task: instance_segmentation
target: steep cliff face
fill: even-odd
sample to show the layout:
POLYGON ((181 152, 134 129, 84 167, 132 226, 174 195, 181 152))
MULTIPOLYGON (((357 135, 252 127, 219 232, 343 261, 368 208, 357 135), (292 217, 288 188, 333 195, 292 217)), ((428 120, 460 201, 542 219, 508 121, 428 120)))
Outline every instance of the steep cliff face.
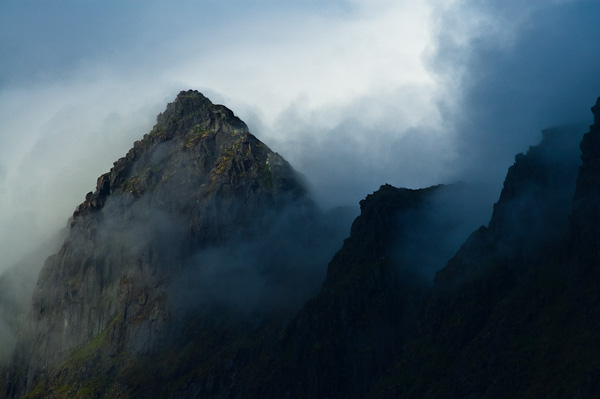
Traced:
MULTIPOLYGON (((598 393, 590 389, 589 379, 597 375, 598 365, 593 355, 599 348, 592 338, 597 318, 587 319, 599 306, 596 284, 579 272, 582 255, 589 260, 586 246, 572 236, 582 231, 576 223, 593 224, 595 211, 581 209, 582 203, 597 209, 597 192, 583 201, 582 183, 590 181, 588 163, 599 155, 589 145, 591 132, 582 143, 583 163, 574 155, 579 136, 568 131, 551 131, 545 133, 543 142, 524 155, 519 155, 507 175, 502 193, 488 227, 483 227, 474 232, 445 268, 438 272, 433 290, 422 311, 419 328, 391 374, 379 387, 378 397, 452 398, 463 397, 491 398, 508 397, 594 397, 598 393)), ((592 262, 597 269, 598 260, 596 256, 592 262)))
POLYGON ((542 305, 537 296, 547 295, 553 284, 558 282, 554 264, 545 265, 559 256, 568 231, 571 206, 579 166, 578 145, 580 136, 568 129, 553 129, 544 132, 542 143, 517 156, 514 165, 509 169, 501 195, 488 226, 474 232, 456 254, 446 251, 448 237, 456 233, 452 218, 463 217, 453 198, 466 199, 471 193, 466 186, 437 187, 416 191, 385 186, 361 203, 361 215, 353 225, 351 236, 330 263, 326 280, 320 293, 299 312, 286 332, 282 351, 290 360, 285 375, 300 377, 284 384, 293 397, 464 397, 472 394, 493 397, 526 389, 525 377, 518 379, 513 371, 505 372, 504 366, 526 367, 527 355, 511 348, 527 328, 527 321, 542 305), (433 253, 442 261, 432 263, 439 268, 433 288, 424 280, 433 253), (521 301, 528 304, 519 308, 521 301))
POLYGON ((352 224, 351 233, 329 264, 327 275, 320 292, 308 302, 291 321, 281 337, 271 368, 275 370, 264 384, 260 397, 329 398, 363 398, 368 396, 379 380, 394 364, 417 327, 419 310, 431 284, 429 268, 436 261, 445 262, 446 256, 456 250, 448 237, 459 233, 462 222, 453 218, 460 213, 455 207, 459 202, 448 201, 465 195, 471 189, 464 185, 438 186, 414 190, 385 185, 360 202, 361 214, 352 224))
POLYGON ((74 382, 86 375, 124 367, 124 360, 155 353, 179 339, 195 317, 205 316, 203 324, 210 324, 228 312, 279 311, 295 306, 315 287, 324 272, 313 264, 325 261, 331 254, 323 255, 328 231, 318 230, 309 236, 306 229, 316 228, 317 211, 307 197, 302 183, 288 163, 251 134, 244 123, 223 106, 213 104, 199 92, 189 91, 180 94, 157 119, 156 126, 104 175, 98 179, 97 187, 75 211, 68 236, 59 252, 47 259, 41 273, 17 348, 14 365, 5 379, 8 396, 28 391, 32 397, 43 396, 40 392, 61 382, 74 394, 79 390, 74 382), (299 246, 314 244, 315 250, 303 258, 307 265, 292 260, 299 246), (281 279, 281 275, 295 273, 311 283, 297 284, 281 279), (272 285, 268 295, 262 293, 262 285, 272 285), (241 299, 235 298, 238 289, 245 289, 241 299), (277 296, 289 291, 285 301, 277 296))
POLYGON ((392 365, 416 322, 416 312, 428 282, 418 274, 418 270, 403 267, 395 256, 394 246, 408 238, 412 227, 422 221, 412 216, 419 211, 428 212, 432 198, 443 186, 419 190, 400 189, 385 185, 361 202, 361 214, 353 223, 350 236, 329 264, 327 276, 320 293, 308 302, 292 321, 282 340, 282 377, 285 390, 279 394, 300 398, 362 398, 366 396, 384 370, 392 365))
POLYGON ((597 259, 600 255, 598 251, 598 244, 600 240, 600 228, 597 222, 600 218, 600 208, 597 203, 600 198, 600 98, 592 109, 594 116, 594 123, 590 128, 589 132, 585 134, 581 143, 582 161, 583 161, 578 178, 573 204, 573 213, 571 217, 571 235, 574 246, 586 246, 590 259, 597 259))
POLYGON ((556 128, 544 130, 542 142, 537 146, 532 146, 526 154, 518 154, 515 158, 515 163, 509 168, 499 200, 494 206, 494 210, 489 224, 473 233, 459 252, 436 277, 437 286, 459 283, 470 275, 486 269, 485 265, 493 263, 504 263, 510 268, 517 269, 537 255, 553 248, 564 239, 568 227, 571 208, 580 161, 578 145, 582 137, 571 128, 556 128))

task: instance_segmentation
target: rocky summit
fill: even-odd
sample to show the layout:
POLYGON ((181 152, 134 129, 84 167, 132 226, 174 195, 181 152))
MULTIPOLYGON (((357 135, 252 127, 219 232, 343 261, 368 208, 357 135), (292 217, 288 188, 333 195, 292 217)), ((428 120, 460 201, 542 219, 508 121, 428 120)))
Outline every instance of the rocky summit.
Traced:
MULTIPOLYGON (((75 211, 62 249, 47 259, 39 275, 27 314, 10 320, 22 320, 11 360, 2 368, 0 387, 5 398, 480 398, 545 397, 582 399, 599 397, 600 357, 599 217, 600 213, 600 101, 593 107, 594 123, 584 137, 571 127, 544 130, 542 142, 515 157, 488 225, 479 227, 468 224, 470 209, 464 205, 477 196, 477 188, 464 184, 442 185, 415 190, 384 185, 360 202, 360 214, 349 227, 343 210, 323 214, 311 201, 301 178, 282 157, 268 148, 226 107, 213 104, 197 91, 181 92, 157 119, 157 125, 97 181, 97 187, 75 211)), ((16 314, 26 307, 10 303, 16 314)))
POLYGON ((197 91, 183 92, 158 116, 156 126, 107 172, 98 179, 97 187, 74 212, 68 236, 59 252, 48 258, 42 270, 18 341, 13 363, 4 382, 7 396, 20 396, 26 392, 33 397, 70 397, 83 389, 102 392, 110 387, 116 392, 121 389, 104 374, 111 369, 115 378, 122 369, 135 366, 138 357, 157 353, 181 339, 197 316, 202 315, 201 324, 212 326, 225 321, 227 312, 263 317, 270 312, 286 310, 317 288, 332 250, 327 249, 330 232, 318 224, 317 209, 308 198, 301 179, 288 163, 249 132, 247 126, 226 107, 213 104, 197 91), (303 266, 298 269, 298 247, 312 246, 312 253, 302 256, 303 266), (282 279, 283 274, 302 279, 302 284, 282 279), (62 393, 54 392, 59 383, 64 388, 62 393), (306 229, 315 229, 311 236, 306 229))

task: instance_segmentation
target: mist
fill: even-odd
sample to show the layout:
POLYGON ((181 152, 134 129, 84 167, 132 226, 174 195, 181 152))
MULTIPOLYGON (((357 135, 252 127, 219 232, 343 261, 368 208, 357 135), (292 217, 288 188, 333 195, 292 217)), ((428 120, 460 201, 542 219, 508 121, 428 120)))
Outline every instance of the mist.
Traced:
POLYGON ((404 276, 412 276, 427 286, 432 284, 436 272, 444 267, 455 254, 471 233, 481 226, 481 221, 485 219, 489 213, 488 205, 485 199, 485 186, 460 182, 454 184, 435 187, 418 207, 407 210, 396 215, 397 230, 403 232, 394 239, 392 258, 400 274, 404 276))
POLYGON ((447 94, 457 96, 455 100, 441 99, 440 106, 456 133, 455 145, 459 154, 452 166, 453 173, 481 180, 490 180, 495 186, 504 177, 514 155, 540 142, 542 130, 560 125, 591 123, 590 108, 600 94, 600 79, 595 72, 599 68, 598 43, 590 39, 598 34, 597 18, 600 12, 600 6, 588 1, 554 1, 531 3, 484 1, 473 5, 468 2, 457 2, 446 8, 441 6, 437 14, 438 50, 431 59, 431 68, 446 82, 445 88, 453 90, 447 94))
POLYGON ((16 334, 28 309, 38 276, 48 255, 57 252, 68 232, 66 228, 57 232, 47 240, 40 243, 15 264, 0 275, 0 366, 5 364, 9 359, 16 340, 16 334))
POLYGON ((179 312, 197 314, 207 314, 217 311, 217 319, 222 318, 224 312, 229 317, 260 320, 274 313, 295 311, 319 290, 325 278, 328 263, 347 237, 352 220, 357 216, 352 209, 340 209, 324 214, 309 203, 298 201, 287 205, 282 209, 267 211, 259 217, 254 226, 247 229, 240 229, 239 233, 223 244, 196 248, 187 260, 181 273, 172 286, 174 301, 179 312))

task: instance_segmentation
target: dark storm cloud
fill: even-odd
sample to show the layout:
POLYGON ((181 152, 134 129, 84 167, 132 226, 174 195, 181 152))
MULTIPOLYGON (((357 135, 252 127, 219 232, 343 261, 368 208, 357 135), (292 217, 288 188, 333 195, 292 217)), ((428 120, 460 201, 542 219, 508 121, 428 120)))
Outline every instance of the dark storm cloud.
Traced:
POLYGON ((600 4, 586 1, 550 1, 542 2, 487 1, 483 2, 458 2, 437 15, 439 23, 437 30, 438 50, 432 59, 432 67, 453 91, 441 101, 442 108, 456 133, 458 153, 453 173, 490 182, 498 187, 515 155, 540 140, 542 128, 573 123, 591 123, 589 108, 600 94, 600 42, 594 39, 600 34, 600 26, 597 22, 600 12, 600 4), (466 31, 453 36, 452 28, 463 25, 466 31))
POLYGON ((450 6, 441 4, 436 15, 437 27, 436 51, 431 58, 431 67, 443 83, 447 94, 438 100, 445 128, 450 134, 455 156, 447 165, 446 179, 467 181, 469 190, 455 191, 453 196, 437 195, 435 205, 422 214, 415 215, 415 227, 411 234, 398 241, 397 247, 400 263, 413 264, 430 280, 436 271, 443 267, 473 230, 480 224, 487 224, 491 215, 492 203, 498 200, 504 178, 517 153, 526 152, 529 146, 538 144, 545 128, 559 126, 564 142, 550 146, 537 166, 541 170, 552 170, 561 177, 549 182, 538 182, 535 175, 530 177, 529 188, 509 188, 519 192, 518 196, 504 202, 497 210, 497 219, 503 223, 498 245, 506 250, 526 252, 548 242, 565 232, 579 160, 578 142, 592 120, 589 108, 600 94, 600 43, 592 39, 600 33, 596 20, 600 13, 600 6, 587 2, 564 2, 524 3, 497 1, 480 2, 456 2, 450 6))

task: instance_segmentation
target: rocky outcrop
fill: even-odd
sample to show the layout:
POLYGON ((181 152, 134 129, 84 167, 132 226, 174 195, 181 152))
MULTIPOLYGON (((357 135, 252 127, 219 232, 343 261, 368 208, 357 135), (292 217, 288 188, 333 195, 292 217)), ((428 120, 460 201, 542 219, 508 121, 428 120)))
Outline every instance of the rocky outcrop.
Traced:
POLYGON ((361 215, 353 222, 350 236, 329 264, 327 276, 320 293, 308 302, 292 321, 282 340, 283 363, 281 367, 285 390, 275 397, 332 398, 336 397, 365 398, 384 371, 391 366, 416 323, 416 311, 428 284, 416 271, 399 263, 393 248, 409 236, 413 224, 421 221, 410 216, 419 211, 426 211, 432 198, 441 187, 418 190, 400 189, 385 185, 361 202, 361 215))

